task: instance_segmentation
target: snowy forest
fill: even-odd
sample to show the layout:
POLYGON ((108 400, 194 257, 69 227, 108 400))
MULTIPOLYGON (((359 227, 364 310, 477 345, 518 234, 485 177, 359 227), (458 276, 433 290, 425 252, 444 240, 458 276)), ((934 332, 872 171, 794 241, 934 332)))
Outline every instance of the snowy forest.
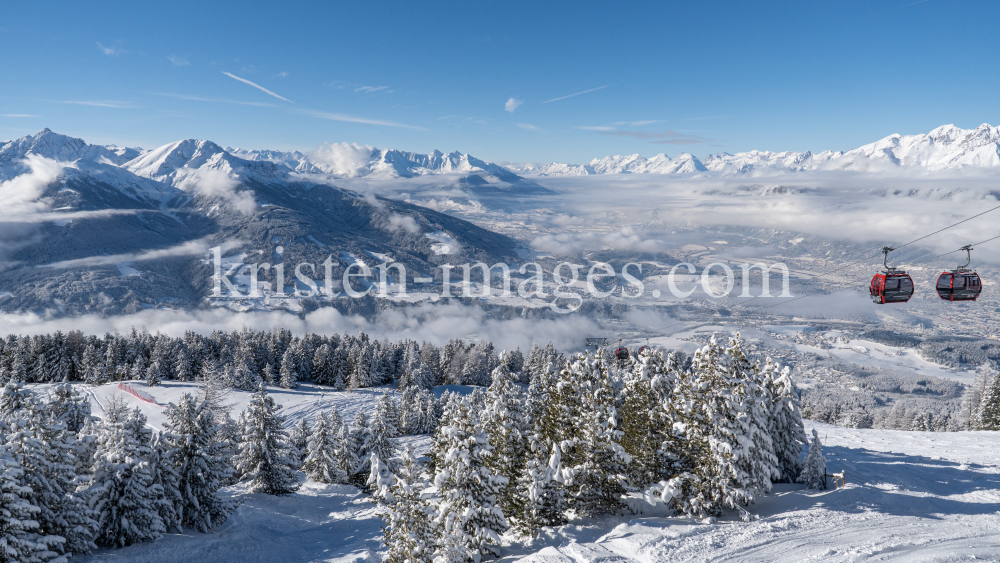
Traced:
MULTIPOLYGON (((321 483, 352 484, 368 492, 380 506, 389 561, 469 562, 495 556, 503 533, 532 538, 542 527, 562 525, 577 517, 638 512, 640 503, 660 505, 679 514, 710 520, 732 511, 752 520, 748 508, 776 482, 800 482, 812 487, 825 487, 825 465, 818 438, 806 440, 799 397, 788 370, 769 359, 753 362, 741 337, 711 341, 693 355, 649 349, 620 362, 607 351, 563 356, 551 346, 497 353, 490 343, 453 340, 438 348, 430 343, 376 341, 360 335, 294 337, 289 331, 278 330, 169 337, 141 332, 98 338, 77 333, 6 338, 0 351, 0 435, 0 481, 7 509, 0 517, 0 538, 8 561, 64 561, 71 554, 156 540, 167 532, 189 529, 207 532, 225 522, 239 504, 219 490, 242 482, 251 493, 281 495, 296 492, 305 476, 321 483), (80 381, 95 385, 138 378, 153 388, 167 380, 196 381, 201 389, 166 407, 167 423, 155 431, 141 411, 115 400, 96 418, 80 381), (267 388, 292 388, 307 381, 336 390, 384 387, 375 409, 358 411, 350 422, 335 408, 289 425, 267 388), (232 388, 254 392, 244 411, 235 414, 225 399, 232 388), (431 434, 428 453, 400 447, 399 436, 431 434), (470 385, 472 391, 433 393, 435 385, 470 385), (33 383, 54 383, 43 395, 33 383), (389 384, 397 387, 399 400, 389 393, 389 384)), ((970 422, 978 429, 1000 429, 1000 378, 985 368, 967 394, 970 422)))

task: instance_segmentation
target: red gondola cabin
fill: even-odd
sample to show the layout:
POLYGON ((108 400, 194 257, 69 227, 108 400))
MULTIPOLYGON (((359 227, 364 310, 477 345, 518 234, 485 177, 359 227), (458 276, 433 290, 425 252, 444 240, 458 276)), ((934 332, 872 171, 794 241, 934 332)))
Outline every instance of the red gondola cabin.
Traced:
POLYGON ((965 265, 960 266, 954 270, 943 272, 939 277, 936 283, 936 289, 941 299, 949 301, 975 301, 979 296, 982 290, 982 281, 976 272, 966 268, 971 261, 971 244, 959 249, 967 251, 967 261, 965 265))
POLYGON ((889 252, 895 250, 890 247, 883 247, 885 270, 874 275, 870 284, 870 295, 874 303, 878 304, 899 303, 905 303, 911 298, 914 292, 913 282, 909 275, 904 271, 888 266, 887 261, 889 252))
POLYGON ((870 294, 874 303, 878 304, 899 303, 905 303, 911 298, 914 292, 914 286, 911 277, 905 272, 891 269, 888 271, 875 274, 871 281, 870 290, 870 294))
POLYGON ((936 284, 936 289, 941 299, 949 301, 975 301, 979 296, 982 290, 982 283, 980 278, 976 272, 959 268, 958 270, 943 272, 939 277, 936 284))

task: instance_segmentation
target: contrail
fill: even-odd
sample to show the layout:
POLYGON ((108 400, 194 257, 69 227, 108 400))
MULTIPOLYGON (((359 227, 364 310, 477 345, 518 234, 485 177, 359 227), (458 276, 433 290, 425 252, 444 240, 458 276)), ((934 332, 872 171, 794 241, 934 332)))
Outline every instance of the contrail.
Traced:
POLYGON ((580 95, 599 90, 606 88, 610 86, 610 84, 599 87, 579 92, 564 96, 541 102, 542 103, 548 103, 561 100, 580 95))
POLYGON ((254 87, 274 97, 290 103, 296 103, 275 93, 251 81, 234 75, 228 72, 223 72, 223 74, 232 78, 238 81, 245 83, 254 87))

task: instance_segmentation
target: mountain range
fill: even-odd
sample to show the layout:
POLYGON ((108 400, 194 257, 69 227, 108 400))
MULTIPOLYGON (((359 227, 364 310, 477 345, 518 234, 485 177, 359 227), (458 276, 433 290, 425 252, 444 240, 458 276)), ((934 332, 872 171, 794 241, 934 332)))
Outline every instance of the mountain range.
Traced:
MULTIPOLYGON (((283 163, 241 158, 208 140, 181 140, 150 151, 93 145, 46 129, 35 135, 0 144, 0 193, 6 202, 0 209, 0 311, 63 315, 81 313, 115 314, 147 308, 195 308, 218 305, 239 309, 284 307, 294 310, 322 305, 324 299, 339 307, 362 307, 362 300, 318 297, 312 301, 280 299, 274 268, 265 268, 260 275, 263 299, 212 300, 214 266, 210 249, 220 246, 225 266, 240 263, 286 263, 284 292, 308 291, 291 270, 301 262, 315 265, 303 272, 322 284, 325 260, 331 258, 332 292, 338 292, 344 270, 351 264, 396 261, 407 267, 408 277, 440 277, 440 263, 509 262, 518 257, 516 241, 451 216, 405 202, 366 196, 294 171, 283 163)), ((250 278, 247 269, 231 278, 245 295, 250 278)))
POLYGON ((974 129, 964 129, 951 125, 941 126, 926 134, 908 135, 893 134, 880 140, 849 151, 796 152, 792 151, 776 152, 755 150, 733 154, 727 153, 710 154, 702 160, 683 152, 675 158, 660 154, 648 159, 637 155, 597 157, 584 165, 558 163, 534 164, 504 163, 510 170, 518 174, 540 176, 613 174, 665 174, 709 172, 723 174, 742 174, 758 171, 858 170, 867 171, 912 168, 933 171, 976 168, 1000 168, 1000 128, 984 124, 974 129))

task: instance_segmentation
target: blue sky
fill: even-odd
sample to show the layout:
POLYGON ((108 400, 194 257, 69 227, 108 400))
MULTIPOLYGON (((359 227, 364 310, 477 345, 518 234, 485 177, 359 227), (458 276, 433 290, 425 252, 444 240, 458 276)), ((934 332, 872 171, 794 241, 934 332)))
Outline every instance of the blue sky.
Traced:
POLYGON ((693 153, 698 156, 721 151, 850 149, 893 133, 920 133, 949 122, 965 128, 1000 121, 997 24, 1000 3, 983 1, 854 0, 838 2, 600 2, 400 2, 396 3, 242 2, 99 3, 4 2, 0 19, 0 139, 15 138, 47 127, 94 142, 152 147, 183 138, 207 138, 226 146, 310 150, 325 142, 353 142, 414 151, 459 150, 490 160, 582 162, 609 154, 693 153))

